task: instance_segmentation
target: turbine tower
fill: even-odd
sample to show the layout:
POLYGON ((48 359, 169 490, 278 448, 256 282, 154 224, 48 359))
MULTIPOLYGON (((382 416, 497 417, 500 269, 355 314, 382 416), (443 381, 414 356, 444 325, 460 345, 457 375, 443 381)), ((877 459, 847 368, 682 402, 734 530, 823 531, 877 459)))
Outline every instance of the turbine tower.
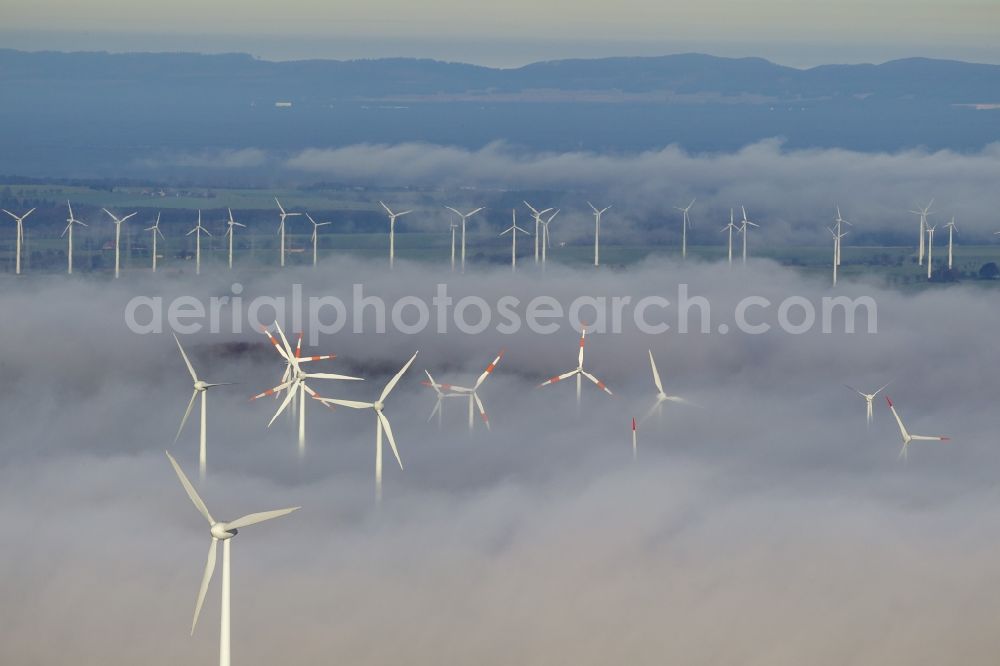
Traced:
POLYGON ((276 196, 274 199, 279 209, 280 221, 279 225, 280 247, 280 265, 283 269, 285 265, 286 255, 286 221, 287 217, 300 216, 302 213, 287 213, 276 196))
POLYGON ((848 232, 839 233, 839 229, 831 228, 827 228, 834 240, 834 246, 832 266, 833 266, 833 286, 837 286, 838 276, 838 271, 840 254, 841 240, 848 232))
POLYGON ((512 272, 516 271, 517 251, 516 237, 518 232, 524 233, 530 235, 530 233, 516 225, 516 210, 512 210, 512 226, 499 234, 502 236, 511 233, 512 239, 512 251, 511 264, 512 272))
POLYGON ((131 213, 120 219, 105 208, 104 207, 103 211, 111 217, 115 225, 115 272, 114 276, 117 280, 120 275, 120 236, 122 224, 138 213, 136 212, 131 213))
POLYGON ((954 216, 952 217, 950 222, 944 225, 948 230, 948 268, 951 272, 953 264, 953 234, 957 229, 954 216))
POLYGON ((537 265, 539 262, 539 235, 541 220, 541 216, 545 213, 551 210, 551 208, 547 208, 539 211, 526 201, 522 201, 530 210, 534 219, 535 225, 534 261, 537 265))
POLYGON ((23 227, 23 222, 36 208, 32 208, 21 216, 18 216, 6 209, 2 209, 5 213, 15 220, 16 224, 16 247, 15 270, 17 275, 21 275, 21 257, 24 234, 23 227))
POLYGON ((204 233, 211 237, 213 235, 203 227, 201 223, 201 211, 198 209, 198 219, 196 227, 194 228, 185 235, 189 236, 192 234, 196 234, 196 275, 200 275, 201 257, 201 234, 204 233))
POLYGON ((559 382, 570 377, 576 376, 576 389, 577 405, 579 409, 581 401, 581 377, 585 377, 594 383, 597 387, 605 392, 609 395, 613 395, 603 382, 587 371, 583 368, 586 328, 586 326, 581 326, 581 336, 579 344, 578 361, 578 365, 575 369, 549 379, 538 385, 539 388, 559 382))
MULTIPOLYGON (((395 255, 394 244, 394 227, 397 218, 412 212, 412 210, 408 210, 397 213, 394 213, 386 204, 379 200, 380 205, 385 209, 389 217, 390 227, 389 238, 390 242, 389 247, 389 261, 390 269, 394 269, 394 259, 395 255)), ((463 236, 463 258, 464 256, 464 234, 463 236)))
POLYGON ((734 212, 731 207, 730 219, 729 223, 722 228, 719 232, 724 232, 728 230, 728 262, 731 267, 733 258, 733 234, 734 230, 739 230, 738 226, 734 222, 734 212))
POLYGON ((747 240, 749 227, 751 226, 759 228, 759 225, 751 221, 747 217, 745 207, 741 206, 743 214, 743 219, 741 224, 739 227, 739 231, 742 235, 742 263, 746 265, 747 257, 747 240))
POLYGON ((318 249, 318 227, 330 225, 332 222, 327 222, 317 223, 308 212, 306 216, 313 225, 313 230, 311 238, 313 249, 313 267, 317 267, 318 249))
POLYGON ((225 234, 228 238, 228 267, 231 271, 233 267, 233 251, 234 245, 235 227, 242 227, 246 228, 246 225, 235 221, 232 213, 231 208, 227 208, 228 213, 227 228, 225 234))
POLYGON ((483 210, 483 207, 478 208, 468 213, 463 214, 456 209, 446 205, 446 209, 450 210, 456 214, 461 218, 461 258, 460 262, 461 266, 461 272, 465 273, 466 253, 466 223, 468 218, 483 210))
POLYGON ((927 248, 927 279, 930 280, 932 276, 932 261, 933 245, 935 226, 926 225, 925 229, 928 237, 927 248))
POLYGON ((449 225, 451 233, 451 272, 455 272, 456 258, 456 229, 460 226, 453 222, 449 222, 449 225))
POLYGON ((174 458, 167 452, 167 456, 188 496, 199 512, 209 522, 211 541, 207 561, 197 599, 191 631, 193 635, 217 562, 217 547, 220 540, 223 544, 222 567, 220 642, 219 662, 220 666, 230 666, 231 662, 230 635, 231 631, 231 604, 230 541, 244 527, 290 514, 301 507, 296 507, 250 514, 229 522, 216 521, 209 512, 205 504, 174 458))
POLYGON ((695 202, 697 200, 693 199, 692 200, 687 207, 675 207, 676 210, 682 211, 683 215, 682 228, 682 259, 686 259, 687 241, 686 243, 687 230, 690 225, 689 215, 689 211, 695 202))
POLYGON ((165 239, 159 227, 160 221, 160 213, 158 213, 155 224, 150 227, 145 229, 145 231, 150 231, 152 235, 152 272, 156 273, 157 267, 158 254, 157 243, 157 236, 165 239))
POLYGON ((389 421, 383 412, 385 400, 414 361, 419 352, 415 352, 397 374, 387 383, 379 397, 375 402, 366 402, 318 397, 317 399, 328 405, 333 404, 355 409, 372 409, 376 417, 375 472, 376 502, 380 504, 382 496, 382 447, 383 431, 388 439, 392 450, 401 470, 403 467, 389 421))
POLYGON ((207 392, 209 388, 226 385, 232 385, 232 383, 207 383, 199 379, 176 334, 174 337, 183 359, 193 381, 193 393, 181 421, 174 441, 177 441, 190 414, 197 396, 201 395, 200 408, 199 453, 199 471, 201 480, 205 477, 207 465, 207 392))
POLYGON ((587 203, 591 208, 595 216, 595 235, 594 258, 594 266, 599 268, 599 246, 600 237, 601 215, 612 207, 610 205, 602 209, 597 209, 593 204, 588 201, 587 203))
POLYGON ((67 225, 61 236, 67 236, 68 241, 67 262, 67 273, 72 276, 73 270, 73 227, 75 223, 85 227, 89 226, 82 221, 75 219, 71 205, 69 201, 67 201, 68 212, 67 225))
POLYGON ((932 198, 926 207, 916 210, 911 210, 910 212, 919 216, 920 221, 919 226, 918 265, 923 265, 925 250, 925 234, 927 223, 927 217, 931 214, 930 210, 935 200, 932 198))

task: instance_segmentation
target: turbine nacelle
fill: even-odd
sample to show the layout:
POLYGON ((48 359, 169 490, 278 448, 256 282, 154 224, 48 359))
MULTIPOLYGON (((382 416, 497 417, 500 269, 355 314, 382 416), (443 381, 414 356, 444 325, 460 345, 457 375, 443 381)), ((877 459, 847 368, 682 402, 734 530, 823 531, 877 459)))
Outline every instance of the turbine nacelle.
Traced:
POLYGON ((228 529, 228 524, 223 522, 217 522, 211 525, 210 532, 214 539, 225 541, 232 538, 238 534, 238 529, 228 529))

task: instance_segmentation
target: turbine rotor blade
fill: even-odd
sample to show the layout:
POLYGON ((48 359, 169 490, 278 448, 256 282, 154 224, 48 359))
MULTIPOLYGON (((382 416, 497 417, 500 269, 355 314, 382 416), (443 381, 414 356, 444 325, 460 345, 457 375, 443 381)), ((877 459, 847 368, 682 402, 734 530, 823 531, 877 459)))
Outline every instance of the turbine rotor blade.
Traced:
POLYGON ((395 442, 393 433, 389 422, 386 416, 380 411, 376 411, 377 418, 381 424, 389 442, 391 448, 399 465, 400 469, 403 469, 403 465, 395 442))
POLYGON ((254 513, 241 517, 233 521, 225 523, 227 530, 240 529, 255 524, 287 515, 297 510, 302 507, 292 507, 283 509, 254 513))
POLYGON ((379 398, 379 402, 384 402, 387 397, 414 361, 418 353, 416 351, 401 369, 387 384, 383 390, 379 398))
POLYGON ((173 334, 176 342, 181 353, 184 361, 194 382, 198 382, 198 378, 192 365, 176 335, 177 334, 173 334))
POLYGON ((211 526, 216 522, 208 511, 207 507, 196 491, 179 465, 170 453, 165 452, 180 481, 192 502, 211 526))
POLYGON ((211 541, 206 564, 198 595, 191 628, 191 634, 193 635, 198 621, 205 597, 217 563, 217 548, 218 540, 214 536, 211 541))

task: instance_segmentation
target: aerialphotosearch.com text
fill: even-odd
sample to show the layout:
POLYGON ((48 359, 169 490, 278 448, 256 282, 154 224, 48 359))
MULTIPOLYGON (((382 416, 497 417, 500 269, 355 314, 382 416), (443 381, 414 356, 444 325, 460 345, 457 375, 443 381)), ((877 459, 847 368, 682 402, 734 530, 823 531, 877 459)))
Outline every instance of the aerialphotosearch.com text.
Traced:
POLYGON ((775 302, 764 296, 745 296, 727 307, 727 317, 717 320, 708 297, 689 293, 689 285, 680 283, 671 298, 661 295, 625 295, 577 296, 571 299, 542 295, 527 297, 503 295, 489 299, 475 295, 452 296, 446 283, 437 283, 433 294, 387 297, 365 293, 365 284, 353 283, 349 298, 332 295, 305 295, 301 284, 292 285, 288 296, 258 295, 248 298, 241 283, 232 283, 229 294, 205 299, 187 295, 165 298, 161 296, 136 296, 127 303, 123 317, 129 330, 139 335, 156 334, 168 330, 182 335, 203 332, 240 334, 246 329, 256 331, 277 321, 308 336, 310 344, 316 344, 321 336, 349 332, 357 334, 384 334, 391 332, 415 335, 427 332, 442 334, 456 331, 471 336, 491 330, 512 336, 525 328, 540 335, 554 334, 567 325, 577 331, 584 325, 594 333, 620 333, 630 328, 649 335, 700 333, 762 335, 776 330, 793 336, 812 332, 853 334, 860 326, 867 335, 877 333, 877 304, 872 297, 825 296, 813 299, 792 295, 775 302))

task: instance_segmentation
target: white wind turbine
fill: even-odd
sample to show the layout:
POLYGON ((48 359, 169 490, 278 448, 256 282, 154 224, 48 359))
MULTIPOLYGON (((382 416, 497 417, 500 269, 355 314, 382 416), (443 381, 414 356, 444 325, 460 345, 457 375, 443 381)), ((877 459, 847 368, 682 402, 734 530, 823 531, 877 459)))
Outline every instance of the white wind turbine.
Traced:
POLYGON ((119 218, 105 208, 104 207, 103 211, 112 218, 115 225, 115 278, 118 279, 120 274, 120 234, 122 224, 138 213, 134 212, 123 217, 124 218, 119 218))
POLYGON ((333 404, 355 409, 372 409, 376 417, 375 481, 376 489, 376 501, 380 503, 382 496, 382 448, 383 430, 388 440, 401 470, 403 467, 389 421, 383 412, 385 400, 414 361, 419 352, 415 352, 401 369, 385 386, 378 399, 374 402, 364 402, 320 397, 316 399, 326 404, 333 404))
POLYGON ((228 268, 232 270, 233 264, 233 254, 235 231, 235 227, 241 227, 246 228, 246 225, 235 221, 232 213, 231 208, 227 208, 228 213, 227 228, 225 234, 228 238, 228 268))
POLYGON ((446 205, 447 209, 458 215, 461 219, 461 272, 465 273, 466 243, 466 223, 469 218, 484 209, 481 207, 464 214, 456 209, 446 205))
POLYGON ((464 397, 466 396, 450 392, 451 385, 437 383, 429 372, 425 368, 425 373, 429 379, 420 383, 431 388, 435 391, 436 399, 435 405, 427 420, 430 421, 436 414, 439 429, 441 427, 443 414, 443 399, 450 397, 464 397))
POLYGON ((833 228, 827 228, 833 237, 834 243, 833 259, 832 263, 833 269, 833 286, 837 286, 841 240, 848 232, 841 233, 833 228))
POLYGON ((731 208, 730 222, 719 231, 724 232, 728 230, 728 263, 732 266, 733 254, 733 234, 734 230, 739 230, 739 227, 734 222, 734 210, 731 208))
POLYGON ((318 356, 301 357, 302 334, 300 332, 297 347, 293 352, 280 326, 276 320, 275 325, 281 339, 280 346, 267 329, 263 330, 281 357, 286 361, 287 365, 281 381, 278 385, 250 398, 254 400, 288 391, 286 396, 267 425, 268 429, 278 417, 294 400, 298 399, 298 449, 301 456, 305 451, 305 414, 306 394, 319 400, 320 396, 305 382, 310 379, 325 379, 361 381, 362 378, 331 373, 308 373, 302 368, 301 363, 337 358, 334 354, 318 356))
POLYGON ((201 212, 199 209, 198 214, 197 226, 190 231, 185 235, 189 236, 192 234, 196 234, 196 274, 200 275, 201 260, 201 234, 204 233, 211 237, 213 235, 203 227, 201 223, 201 212))
POLYGON ((911 210, 910 212, 919 216, 920 221, 919 226, 918 265, 923 265, 925 250, 925 234, 927 223, 927 217, 931 214, 930 210, 935 200, 932 198, 926 207, 916 210, 911 210))
POLYGON ((576 375, 576 394, 578 408, 581 401, 581 377, 586 377, 598 387, 609 395, 613 395, 604 383, 583 368, 586 330, 585 325, 581 329, 581 336, 579 344, 578 365, 575 369, 549 379, 539 384, 538 388, 553 384, 576 375))
POLYGON ((279 225, 280 247, 280 266, 284 268, 286 257, 286 221, 287 217, 300 216, 302 213, 287 213, 279 201, 276 197, 274 199, 279 209, 280 221, 279 225))
POLYGON ((471 432, 474 428, 474 407, 478 408, 481 417, 488 430, 490 427, 489 420, 482 401, 478 395, 478 391, 497 366, 506 351, 501 350, 498 355, 479 376, 472 387, 466 387, 450 384, 436 384, 431 376, 427 373, 430 383, 423 381, 424 385, 432 386, 439 394, 436 410, 440 413, 441 400, 445 397, 460 397, 468 399, 468 425, 471 432))
POLYGON ((150 227, 145 229, 145 231, 150 231, 152 235, 152 272, 156 273, 157 267, 158 254, 157 241, 157 236, 165 239, 159 227, 161 214, 158 212, 155 224, 150 227))
POLYGON ((23 229, 23 221, 36 209, 34 208, 19 216, 5 209, 1 210, 15 220, 16 224, 16 248, 15 271, 18 276, 21 272, 21 257, 24 234, 23 229))
POLYGON ((859 396, 863 398, 866 402, 866 423, 869 427, 873 422, 873 402, 875 397, 882 391, 889 386, 890 382, 882 386, 872 393, 868 394, 861 391, 849 385, 844 385, 849 389, 855 392, 859 396))
POLYGON ((207 465, 207 392, 209 388, 226 385, 232 385, 232 383, 207 383, 199 379, 176 334, 173 334, 185 364, 193 380, 193 393, 181 421, 174 441, 177 441, 190 414, 197 396, 201 395, 200 408, 199 453, 199 470, 201 478, 204 479, 207 465))
POLYGON ((950 222, 944 225, 948 230, 948 267, 949 271, 952 270, 953 260, 953 233, 957 229, 954 216, 952 217, 950 222))
MULTIPOLYGON (((854 225, 852 223, 842 217, 839 205, 836 207, 837 215, 834 221, 835 223, 836 235, 842 237, 847 233, 842 231, 842 225, 846 223, 849 227, 854 225)), ((838 240, 836 251, 836 256, 835 260, 838 267, 842 263, 841 259, 842 255, 841 248, 841 244, 838 240)))
POLYGON ((308 212, 306 216, 313 225, 313 231, 311 237, 313 248, 313 266, 317 266, 318 248, 318 227, 330 225, 332 222, 327 222, 317 223, 308 212))
POLYGON ((502 236, 511 233, 512 239, 512 257, 511 262, 512 272, 516 271, 517 251, 516 237, 518 232, 524 233, 530 235, 530 233, 516 225, 516 210, 512 210, 512 226, 499 234, 502 236))
POLYGON ((67 236, 68 244, 67 261, 68 259, 67 273, 71 275, 73 272, 73 225, 78 224, 87 227, 88 225, 74 217, 73 211, 70 202, 67 201, 68 212, 67 225, 61 236, 67 236))
POLYGON ((541 220, 542 232, 542 267, 544 271, 547 264, 547 249, 551 246, 551 242, 548 229, 550 224, 559 213, 560 209, 556 209, 547 220, 541 220))
POLYGON ((600 234, 601 218, 602 214, 612 207, 610 205, 602 209, 597 209, 593 204, 588 201, 587 203, 591 208, 595 216, 595 238, 594 261, 594 266, 599 267, 599 248, 600 234))
POLYGON ((747 217, 745 207, 741 206, 743 214, 743 219, 741 224, 739 227, 739 231, 742 235, 742 263, 746 264, 747 258, 747 244, 748 228, 751 226, 759 228, 759 225, 751 221, 747 217))
MULTIPOLYGON (((379 200, 380 205, 384 208, 388 215, 390 224, 389 239, 389 261, 390 269, 394 268, 394 259, 395 255, 394 244, 394 227, 397 218, 412 212, 412 210, 408 210, 397 213, 394 213, 386 204, 379 200)), ((463 260, 464 258, 464 232, 463 234, 463 260)))
POLYGON ((886 396, 887 403, 898 425, 902 439, 902 446, 899 457, 907 460, 908 445, 913 441, 949 441, 951 437, 945 436, 933 436, 913 435, 908 432, 895 409, 894 405, 890 398, 886 396))
POLYGON ((207 561, 199 591, 192 624, 191 633, 193 635, 217 562, 217 547, 220 540, 223 544, 222 567, 220 642, 219 666, 230 666, 231 660, 230 638, 231 628, 231 600, 230 541, 242 528, 289 514, 301 507, 296 507, 250 514, 229 522, 216 521, 209 512, 205 504, 174 458, 167 451, 167 456, 187 494, 199 512, 209 522, 211 541, 207 561))
POLYGON ((537 265, 539 262, 539 247, 541 216, 545 213, 551 210, 551 208, 547 208, 539 211, 526 201, 522 201, 530 210, 534 219, 535 225, 534 261, 537 265))
POLYGON ((927 253, 927 279, 930 280, 932 276, 932 267, 933 265, 932 260, 934 233, 937 226, 926 225, 925 228, 928 238, 927 253))
POLYGON ((655 413, 659 416, 662 414, 662 410, 664 402, 672 402, 685 405, 694 406, 694 404, 682 397, 675 395, 667 395, 664 391, 659 373, 653 356, 651 350, 648 350, 649 359, 654 383, 657 393, 654 403, 644 416, 639 421, 644 421, 655 413))
POLYGON ((689 211, 695 202, 697 200, 693 199, 692 200, 687 207, 675 207, 676 210, 682 211, 683 215, 682 228, 682 259, 686 259, 687 241, 686 243, 687 230, 690 225, 689 216, 689 211))

